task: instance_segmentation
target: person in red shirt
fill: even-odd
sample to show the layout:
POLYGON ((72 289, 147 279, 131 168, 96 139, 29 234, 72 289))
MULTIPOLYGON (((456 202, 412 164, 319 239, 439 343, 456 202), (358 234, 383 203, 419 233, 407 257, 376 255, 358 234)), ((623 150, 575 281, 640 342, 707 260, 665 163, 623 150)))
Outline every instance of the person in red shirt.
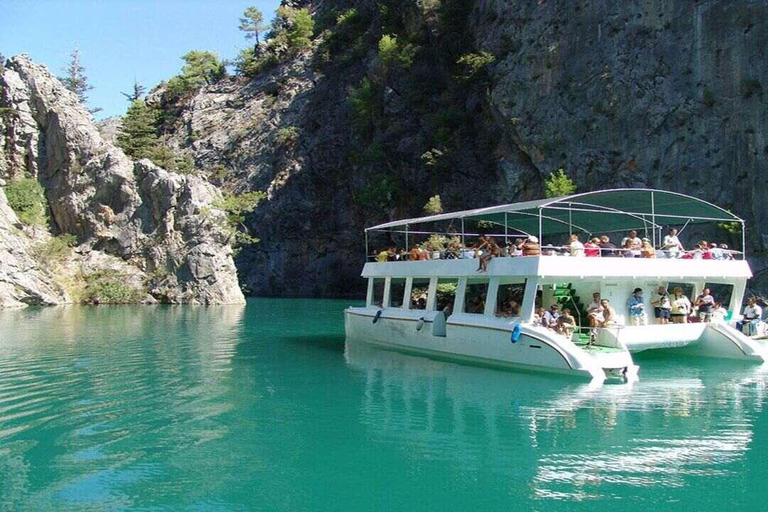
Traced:
POLYGON ((585 254, 586 257, 600 257, 600 240, 597 238, 593 238, 584 244, 585 254))

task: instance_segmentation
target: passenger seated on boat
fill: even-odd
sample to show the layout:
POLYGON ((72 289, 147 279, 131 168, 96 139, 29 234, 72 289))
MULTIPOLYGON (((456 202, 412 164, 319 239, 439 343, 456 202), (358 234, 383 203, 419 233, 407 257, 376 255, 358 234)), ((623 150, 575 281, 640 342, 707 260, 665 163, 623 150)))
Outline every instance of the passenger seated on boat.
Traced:
POLYGON ((418 260, 422 261, 431 259, 431 252, 427 249, 428 245, 422 244, 422 246, 419 246, 418 251, 418 260))
POLYGON ((488 263, 493 258, 502 255, 502 250, 501 248, 492 237, 486 235, 484 244, 480 244, 486 248, 484 248, 479 258, 479 266, 477 270, 481 272, 486 272, 488 263))
POLYGON ((747 299, 747 306, 745 307, 742 319, 736 323, 736 328, 741 331, 744 332, 748 335, 754 335, 757 330, 757 325, 760 321, 763 313, 761 306, 758 305, 756 300, 753 296, 747 299), (747 326, 746 333, 745 331, 745 326, 747 326))
POLYGON ((518 302, 512 299, 502 305, 499 311, 496 312, 496 316, 506 317, 510 318, 520 316, 520 307, 518 302))
POLYGON ((590 327, 600 327, 604 321, 603 312, 603 308, 601 304, 601 297, 600 293, 596 292, 593 295, 593 301, 588 305, 587 310, 587 319, 590 327))
POLYGON ((446 317, 446 318, 450 316, 452 314, 453 310, 453 304, 454 303, 450 302, 442 309, 442 311, 446 317))
POLYGON ((409 260, 414 261, 419 260, 420 247, 419 244, 414 244, 410 251, 409 260))
POLYGON ((683 247, 678 238, 678 230, 674 228, 671 228, 668 234, 664 239, 661 248, 660 248, 667 257, 672 258, 678 258, 680 254, 685 252, 683 247))
POLYGON ((617 247, 611 242, 609 237, 605 235, 600 237, 600 251, 602 257, 613 257, 617 256, 617 247))
POLYGON ((592 238, 584 244, 585 254, 586 257, 600 257, 600 239, 596 238, 592 238))
POLYGON ((559 315, 560 317, 558 310, 559 306, 555 303, 551 305, 549 309, 544 312, 542 316, 542 326, 551 329, 555 329, 559 315))
POLYGON ((460 258, 461 252, 461 248, 460 243, 456 240, 451 240, 448 245, 445 251, 445 259, 456 259, 460 258))
POLYGON ((571 257, 583 257, 585 254, 584 249, 584 245, 581 243, 577 234, 572 234, 570 237, 568 248, 571 257))
POLYGON ((728 260, 733 260, 735 259, 733 253, 729 249, 728 245, 726 244, 720 244, 720 248, 722 251, 723 255, 723 259, 728 260))
POLYGON ((628 248, 627 243, 630 242, 629 248, 633 251, 632 254, 635 257, 640 257, 640 252, 642 244, 641 239, 637 237, 637 233, 635 230, 631 230, 628 234, 628 236, 623 239, 621 243, 621 247, 628 248))
POLYGON ((564 308, 562 314, 558 317, 555 328, 556 331, 564 335, 565 337, 570 339, 572 337, 573 331, 576 325, 576 321, 574 317, 570 314, 570 310, 568 308, 564 308))
POLYGON ((480 296, 475 296, 467 305, 467 313, 483 314, 485 310, 485 302, 484 297, 480 296))
POLYGON ((623 245, 622 252, 621 256, 629 258, 634 258, 635 256, 634 245, 631 240, 627 240, 623 245))
POLYGON ((524 240, 519 238, 515 240, 514 245, 510 247, 509 254, 510 256, 514 257, 523 256, 523 250, 524 240))
POLYGON ((635 288, 627 303, 629 311, 630 325, 637 326, 642 326, 647 325, 647 317, 645 311, 643 295, 643 290, 640 288, 635 288))
POLYGON ((523 256, 540 256, 540 247, 538 238, 535 236, 529 236, 525 243, 523 245, 523 256))
POLYGON ((559 256, 559 253, 557 252, 555 247, 551 244, 547 244, 547 245, 543 247, 541 251, 542 251, 541 254, 547 256, 559 256))
POLYGON ((546 312, 545 308, 540 306, 536 309, 536 310, 533 316, 532 322, 534 326, 542 326, 542 321, 543 317, 546 312))
POLYGON ((711 321, 714 323, 725 323, 728 312, 722 305, 720 302, 716 302, 712 311, 712 317, 711 321))
POLYGON ((610 301, 607 299, 601 299, 600 304, 602 308, 603 321, 600 327, 606 327, 618 324, 618 317, 614 309, 610 304, 610 301))
POLYGON ((692 311, 692 306, 690 301, 687 296, 684 295, 681 287, 675 287, 673 290, 673 296, 671 303, 671 319, 673 323, 687 323, 688 318, 692 311))
POLYGON ((651 244, 650 240, 644 239, 641 250, 641 258, 656 258, 656 252, 654 248, 651 244))

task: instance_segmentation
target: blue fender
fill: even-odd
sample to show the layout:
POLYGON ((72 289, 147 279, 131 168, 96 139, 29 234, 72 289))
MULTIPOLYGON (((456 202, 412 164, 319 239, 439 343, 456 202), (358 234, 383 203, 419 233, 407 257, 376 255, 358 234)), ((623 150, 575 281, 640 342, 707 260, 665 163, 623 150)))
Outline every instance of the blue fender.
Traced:
POLYGON ((511 333, 511 341, 513 344, 520 340, 521 333, 520 325, 516 324, 511 333))

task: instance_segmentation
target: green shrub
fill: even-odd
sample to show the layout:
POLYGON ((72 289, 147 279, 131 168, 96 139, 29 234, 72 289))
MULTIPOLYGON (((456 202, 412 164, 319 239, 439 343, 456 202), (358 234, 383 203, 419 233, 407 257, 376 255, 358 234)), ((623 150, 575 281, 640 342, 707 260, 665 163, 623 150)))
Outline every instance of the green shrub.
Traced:
POLYGON ((435 195, 430 198, 423 208, 424 213, 431 215, 443 213, 443 209, 440 195, 435 195))
POLYGON ((307 8, 297 9, 293 9, 286 7, 278 8, 278 14, 282 8, 285 11, 288 28, 286 36, 290 50, 300 50, 310 46, 314 28, 314 21, 307 8))
POLYGON ((278 129, 275 136, 277 144, 284 147, 289 147, 294 145, 298 140, 300 133, 299 127, 293 126, 289 126, 282 128, 278 129))
POLYGON ((45 265, 49 265, 61 262, 65 260, 71 255, 73 247, 77 244, 77 240, 75 236, 70 234, 64 234, 52 238, 35 246, 33 250, 33 254, 39 262, 45 265))
POLYGON ((418 48, 414 45, 410 43, 400 43, 395 35, 384 35, 380 40, 378 46, 379 56, 382 62, 388 66, 395 66, 403 68, 407 68, 411 66, 416 52, 418 48))
POLYGON ((459 78, 465 80, 471 80, 480 77, 485 68, 495 61, 495 56, 487 51, 482 51, 478 53, 468 53, 461 56, 456 62, 462 70, 459 78))
POLYGON ((235 254, 239 252, 241 246, 258 243, 259 239, 249 234, 245 231, 248 228, 243 224, 247 213, 253 212, 258 205, 260 201, 266 197, 266 193, 259 191, 254 191, 238 194, 224 192, 221 199, 214 202, 212 206, 225 212, 225 221, 221 226, 228 235, 228 240, 232 247, 235 254))
POLYGON ((716 101, 716 97, 713 91, 709 87, 705 87, 702 97, 702 101, 707 107, 711 108, 715 105, 716 101))
POLYGON ((350 22, 354 21, 358 16, 358 10, 354 8, 349 9, 344 11, 337 16, 336 20, 336 24, 339 25, 350 22))
POLYGON ((10 182, 5 188, 5 192, 9 205, 14 211, 22 223, 35 226, 43 225, 47 222, 46 207, 46 201, 43 188, 35 178, 25 177, 10 182))
POLYGON ((192 50, 181 57, 185 62, 180 75, 172 78, 167 85, 167 93, 173 97, 184 96, 196 91, 205 84, 210 84, 215 82, 226 76, 226 71, 225 64, 219 60, 216 54, 206 51, 192 50))
POLYGON ((576 191, 576 187, 572 180, 565 174, 562 168, 556 172, 552 172, 547 180, 545 180, 545 194, 548 198, 564 196, 572 194, 576 191))
POLYGON ((351 108, 351 121, 354 127, 363 130, 371 128, 378 115, 380 108, 380 104, 379 91, 369 79, 366 77, 362 79, 359 87, 351 90, 348 98, 351 108))
POLYGON ((260 55, 256 56, 253 48, 246 48, 240 52, 234 63, 237 73, 244 76, 252 78, 277 66, 279 63, 277 56, 273 53, 263 51, 260 55))
POLYGON ((82 300, 87 303, 98 304, 120 304, 135 303, 142 299, 146 291, 128 284, 127 276, 118 271, 110 270, 104 270, 85 275, 85 285, 82 300))

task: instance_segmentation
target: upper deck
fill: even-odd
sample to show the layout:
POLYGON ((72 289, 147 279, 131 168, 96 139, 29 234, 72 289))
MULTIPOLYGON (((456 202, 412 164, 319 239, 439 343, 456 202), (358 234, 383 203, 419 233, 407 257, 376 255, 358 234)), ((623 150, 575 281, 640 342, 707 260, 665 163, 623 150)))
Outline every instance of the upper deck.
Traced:
POLYGON ((678 278, 682 279, 733 278, 746 279, 752 277, 751 270, 746 260, 714 260, 694 259, 598 258, 554 256, 524 256, 522 257, 499 257, 492 259, 489 263, 487 272, 478 273, 478 259, 466 259, 413 261, 398 261, 378 263, 372 262, 366 263, 362 273, 362 277, 509 277, 513 276, 545 278, 549 277, 602 278, 678 278))

